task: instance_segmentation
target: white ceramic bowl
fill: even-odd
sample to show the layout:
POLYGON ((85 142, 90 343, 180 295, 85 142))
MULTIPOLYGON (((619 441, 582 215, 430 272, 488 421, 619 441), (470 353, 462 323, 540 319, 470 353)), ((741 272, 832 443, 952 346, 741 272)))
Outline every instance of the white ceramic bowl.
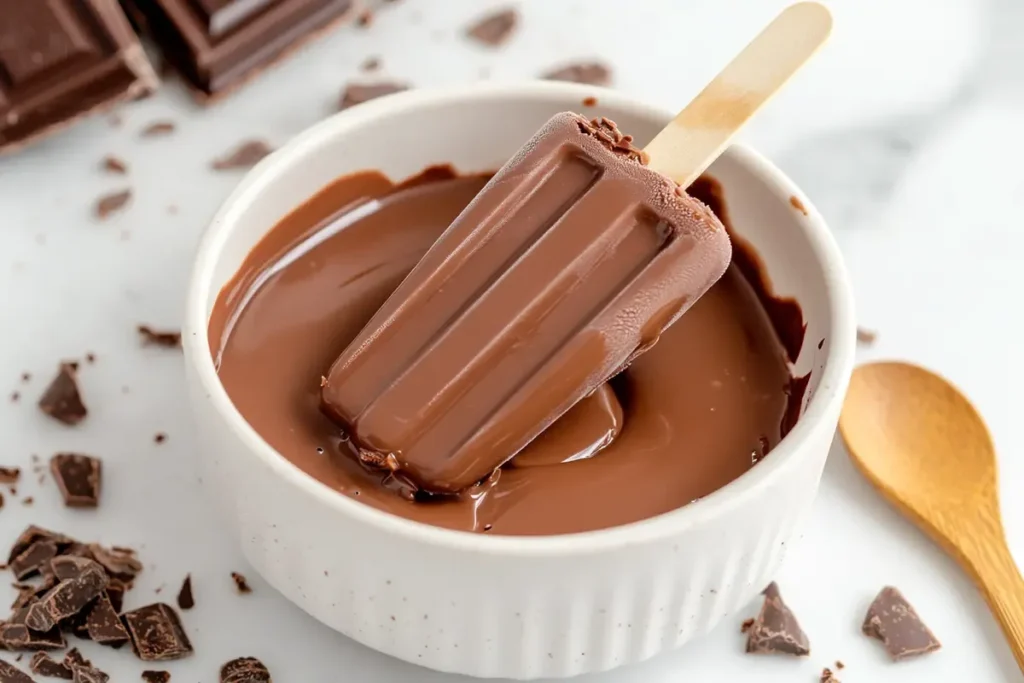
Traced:
POLYGON ((747 147, 733 146, 709 170, 723 185, 733 225, 759 250, 778 293, 797 297, 807 320, 807 334, 796 372, 812 371, 805 411, 794 429, 764 461, 722 489, 681 509, 636 523, 600 531, 549 537, 484 536, 432 527, 387 514, 335 493, 285 460, 240 416, 219 381, 208 349, 207 322, 214 298, 254 244, 281 218, 336 176, 372 167, 400 180, 432 163, 453 162, 461 171, 496 169, 554 112, 579 109, 585 96, 597 95, 600 105, 585 111, 611 117, 643 144, 669 120, 671 113, 645 106, 621 94, 583 86, 540 82, 434 91, 414 91, 368 103, 319 123, 255 167, 223 205, 201 243, 188 296, 185 345, 192 400, 203 446, 200 456, 202 473, 253 567, 288 599, 330 627, 378 651, 431 668, 483 677, 560 677, 605 670, 642 660, 692 640, 747 603, 773 578, 796 526, 813 502, 853 364, 855 324, 847 275, 829 230, 805 196, 777 169, 747 147), (807 208, 807 216, 792 207, 793 195, 807 208))

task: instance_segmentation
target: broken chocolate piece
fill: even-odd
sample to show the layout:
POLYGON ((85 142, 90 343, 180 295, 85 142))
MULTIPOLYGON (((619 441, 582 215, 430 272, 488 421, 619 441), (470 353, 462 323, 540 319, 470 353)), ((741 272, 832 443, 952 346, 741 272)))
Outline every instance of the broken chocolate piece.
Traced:
POLYGON ((899 591, 893 587, 884 587, 869 608, 862 626, 864 634, 881 641, 890 657, 896 661, 928 653, 940 649, 941 644, 930 630, 920 619, 916 612, 899 591))
POLYGON ((819 683, 842 683, 839 679, 835 677, 832 671, 828 668, 823 668, 819 681, 819 683))
POLYGON ((490 47, 497 47, 504 44, 512 34, 518 22, 518 13, 513 9, 507 9, 486 16, 468 28, 466 33, 468 37, 490 47))
POLYGON ((141 675, 142 680, 146 683, 167 683, 171 680, 171 676, 169 672, 160 670, 161 671, 153 670, 144 670, 141 675))
POLYGON ((21 471, 19 467, 0 467, 0 484, 16 484, 20 478, 21 471))
POLYGON ((856 333, 858 342, 866 344, 871 344, 875 342, 877 338, 877 334, 875 331, 862 327, 858 327, 856 333))
POLYGON ((72 671, 73 675, 72 679, 73 683, 107 683, 109 680, 109 675, 102 671, 96 668, 76 665, 72 667, 72 671))
POLYGON ((126 585, 122 580, 115 578, 111 578, 108 584, 106 592, 112 607, 116 613, 120 614, 122 610, 124 595, 127 589, 126 585))
MULTIPOLYGON (((87 556, 66 554, 53 558, 49 564, 57 580, 62 581, 77 578, 84 572, 90 568, 94 568, 99 571, 103 571, 102 567, 87 556)), ((71 549, 69 549, 66 553, 70 553, 71 549)), ((77 551, 77 547, 72 548, 77 551)))
POLYGON ((72 670, 62 662, 52 659, 47 653, 39 651, 33 656, 30 663, 30 668, 33 673, 46 677, 59 678, 67 680, 72 680, 72 670))
POLYGON ((132 195, 131 190, 124 190, 99 197, 93 209, 96 217, 102 220, 125 207, 129 201, 132 195))
POLYGON ((130 582, 143 568, 142 563, 135 557, 135 553, 131 549, 115 547, 111 548, 106 548, 98 544, 90 544, 88 547, 93 557, 107 572, 111 577, 130 582))
POLYGON ((116 646, 128 642, 130 636, 121 621, 107 593, 102 593, 88 609, 85 619, 87 633, 92 640, 100 644, 116 646))
POLYGON ((102 166, 103 169, 108 172, 120 175, 126 174, 128 170, 127 164, 119 158, 112 155, 108 155, 103 159, 102 166))
POLYGON ((65 424, 74 426, 87 416, 87 411, 80 394, 77 381, 77 363, 61 363, 58 374, 45 391, 39 402, 39 406, 44 413, 65 424))
POLYGON ((0 644, 11 650, 51 650, 62 649, 67 646, 63 636, 57 626, 46 632, 39 632, 32 630, 24 623, 29 609, 23 607, 13 614, 8 622, 0 624, 0 644))
POLYGON ((29 525, 19 536, 15 541, 9 553, 8 559, 8 563, 12 564, 14 560, 32 545, 40 541, 52 541, 60 548, 71 545, 74 541, 70 537, 33 525, 29 525))
POLYGON ((241 574, 237 572, 232 572, 231 576, 236 585, 238 592, 242 594, 247 594, 252 592, 251 588, 248 584, 246 578, 241 574))
POLYGON ((150 345, 168 347, 181 347, 181 335, 180 331, 159 331, 146 325, 139 325, 137 329, 143 340, 144 345, 150 345))
POLYGON ((221 666, 220 677, 220 683, 272 683, 272 678, 266 666, 259 660, 253 657, 242 657, 230 661, 221 666))
POLYGON ((251 167, 273 152, 274 148, 264 141, 255 139, 243 142, 224 155, 214 160, 211 165, 214 170, 227 170, 246 169, 251 167))
POLYGON ((349 84, 343 92, 339 104, 339 111, 384 96, 407 90, 410 87, 404 84, 387 82, 365 84, 349 84))
POLYGON ((60 453, 53 456, 50 461, 50 469, 64 500, 65 505, 69 507, 97 507, 101 491, 102 464, 100 459, 88 455, 69 453, 60 453))
POLYGON ((581 62, 567 65, 550 71, 542 75, 542 79, 572 82, 600 86, 608 85, 611 80, 611 70, 603 64, 596 62, 581 62))
POLYGON ((103 592, 108 582, 108 576, 96 562, 83 569, 78 576, 62 581, 50 590, 35 603, 29 606, 25 622, 34 631, 46 631, 63 620, 78 614, 103 592))
POLYGON ((174 123, 170 121, 157 121, 148 125, 141 131, 140 135, 145 138, 166 136, 175 131, 176 127, 174 123))
POLYGON ((20 581, 33 575, 40 571, 43 566, 48 564, 58 553, 58 545, 55 541, 41 540, 31 545, 9 563, 9 568, 16 579, 20 581))
POLYGON ((756 619, 749 629, 746 652, 755 654, 778 653, 799 656, 807 656, 810 652, 808 640, 795 617, 783 601, 776 584, 772 582, 764 591, 764 602, 756 619))
POLYGON ((191 577, 189 573, 185 578, 177 597, 177 603, 179 608, 183 610, 191 609, 195 604, 192 588, 191 577))
POLYGON ((193 650, 176 613, 170 606, 164 603, 155 603, 123 614, 124 622, 129 632, 133 646, 140 659, 147 661, 160 661, 177 659, 190 655, 193 650))
POLYGON ((31 677, 13 665, 0 659, 0 683, 34 683, 31 677))

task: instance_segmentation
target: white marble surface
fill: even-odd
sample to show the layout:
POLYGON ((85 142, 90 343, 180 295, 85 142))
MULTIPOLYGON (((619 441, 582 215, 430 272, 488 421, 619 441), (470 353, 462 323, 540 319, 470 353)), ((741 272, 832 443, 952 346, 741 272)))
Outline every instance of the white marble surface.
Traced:
MULTIPOLYGON (((208 171, 209 159, 246 137, 263 136, 278 144, 332 111, 341 87, 369 54, 383 58, 385 75, 425 86, 478 80, 528 78, 558 63, 593 56, 615 65, 615 87, 667 106, 680 106, 783 2, 779 0, 521 0, 522 28, 506 48, 494 51, 469 44, 460 36, 466 21, 500 3, 481 0, 405 0, 381 12, 370 30, 343 28, 224 102, 205 110, 193 104, 178 83, 170 83, 154 98, 120 108, 121 128, 99 117, 10 158, 0 159, 0 380, 0 390, 22 392, 20 403, 0 402, 0 464, 28 466, 30 455, 72 450, 102 455, 106 462, 104 506, 96 512, 64 511, 51 481, 38 486, 30 476, 0 511, 0 539, 10 539, 28 522, 42 523, 87 539, 139 546, 147 565, 129 605, 172 596, 186 572, 192 572, 199 606, 184 618, 198 650, 193 659, 169 665, 175 680, 213 683, 218 663, 235 656, 256 655, 267 661, 279 682, 453 680, 373 653, 321 627, 253 577, 254 594, 237 597, 227 574, 245 565, 220 527, 193 473, 193 440, 187 415, 179 353, 139 348, 133 327, 139 322, 177 326, 191 255, 205 223, 239 176, 208 171), (99 358, 81 372, 91 417, 77 429, 64 428, 41 415, 34 404, 60 358, 81 358, 89 350, 99 358), (90 216, 96 195, 125 187, 136 193, 129 209, 103 223, 90 216), (171 118, 179 129, 167 138, 142 140, 137 133, 147 122, 171 118), (97 164, 109 152, 125 158, 132 170, 125 178, 103 174, 97 164), (166 444, 152 443, 157 430, 170 434, 166 444)), ((879 331, 879 341, 862 356, 909 358, 943 371, 966 389, 988 420, 1000 453, 1004 516, 1013 550, 1024 560, 1024 438, 1019 427, 1023 384, 1021 286, 1024 118, 1024 7, 1016 0, 834 0, 837 29, 828 51, 753 126, 747 136, 800 182, 830 221, 848 260, 864 324, 879 331)), ((635 668, 594 677, 592 682, 701 680, 811 681, 838 657, 847 664, 842 681, 1018 681, 1021 676, 976 591, 941 553, 883 503, 835 447, 814 515, 778 579, 811 638, 814 656, 805 661, 745 657, 736 619, 689 647, 635 668), (943 653, 895 666, 858 631, 859 619, 875 591, 888 582, 901 587, 946 645, 943 653)), ((127 654, 89 649, 117 681, 137 680, 143 666, 127 654)))

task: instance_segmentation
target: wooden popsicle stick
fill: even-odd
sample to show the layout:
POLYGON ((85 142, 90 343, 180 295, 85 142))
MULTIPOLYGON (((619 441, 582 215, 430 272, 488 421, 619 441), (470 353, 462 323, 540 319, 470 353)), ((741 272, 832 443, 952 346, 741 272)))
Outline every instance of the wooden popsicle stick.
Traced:
POLYGON ((785 9, 718 74, 645 148, 651 168, 687 187, 718 157, 733 137, 761 106, 765 104, 818 49, 830 34, 832 23, 831 15, 826 7, 816 2, 800 2, 785 9))

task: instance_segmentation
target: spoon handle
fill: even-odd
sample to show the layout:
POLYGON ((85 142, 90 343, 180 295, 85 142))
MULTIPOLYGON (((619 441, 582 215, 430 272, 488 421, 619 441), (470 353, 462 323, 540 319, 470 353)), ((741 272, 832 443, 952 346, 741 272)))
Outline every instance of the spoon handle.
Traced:
POLYGON ((1005 542, 1005 538, 1000 529, 984 531, 973 535, 973 543, 961 545, 965 558, 966 568, 974 578, 1002 629, 1020 669, 1024 673, 1024 581, 1005 542))

